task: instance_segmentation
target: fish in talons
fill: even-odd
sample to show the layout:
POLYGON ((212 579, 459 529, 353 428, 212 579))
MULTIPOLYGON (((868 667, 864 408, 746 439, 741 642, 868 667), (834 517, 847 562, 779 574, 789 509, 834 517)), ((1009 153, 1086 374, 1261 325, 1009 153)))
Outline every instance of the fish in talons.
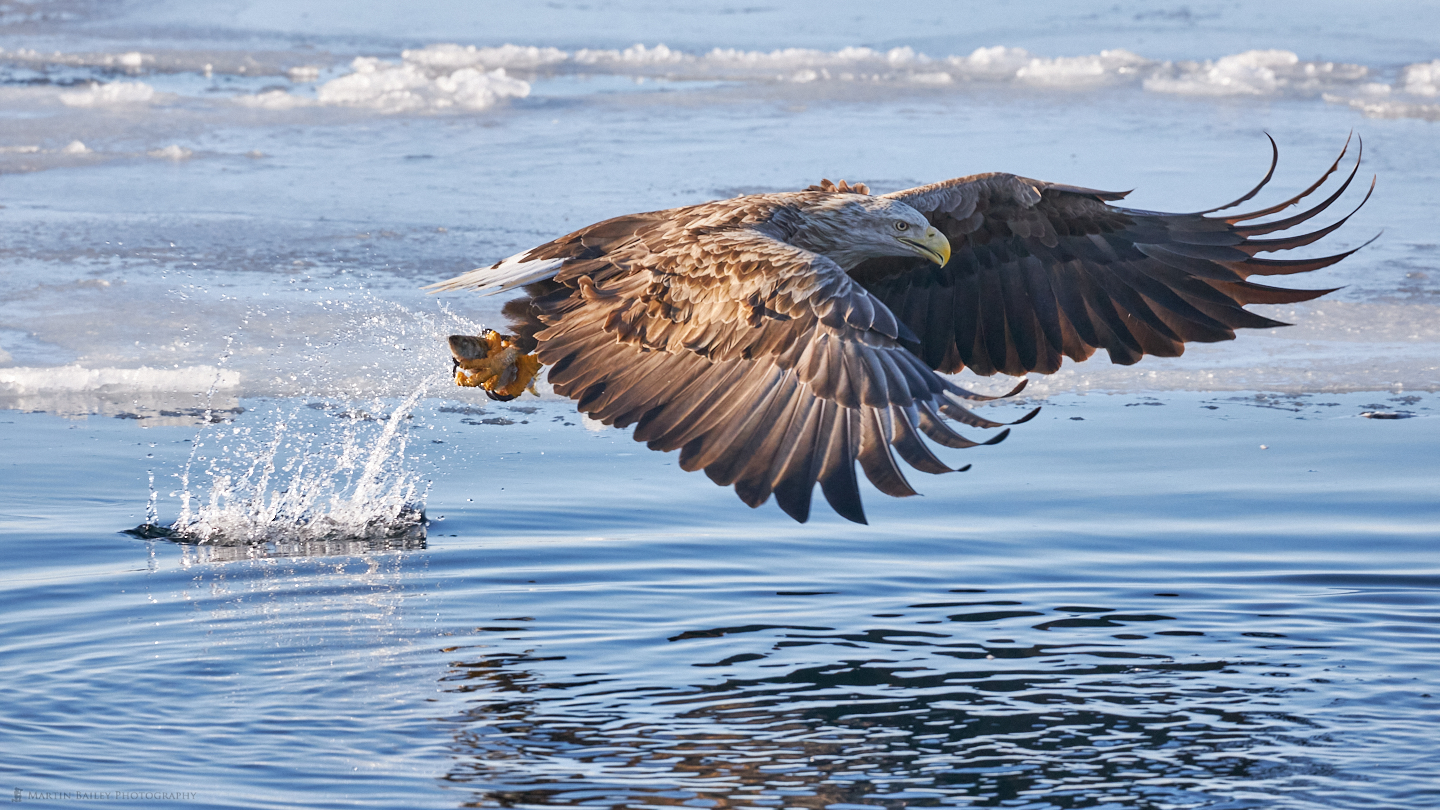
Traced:
POLYGON ((490 399, 498 401, 511 401, 527 391, 538 396, 534 383, 542 365, 536 355, 524 353, 516 344, 515 336, 503 335, 492 329, 486 329, 479 336, 453 335, 448 337, 457 387, 481 387, 490 399))

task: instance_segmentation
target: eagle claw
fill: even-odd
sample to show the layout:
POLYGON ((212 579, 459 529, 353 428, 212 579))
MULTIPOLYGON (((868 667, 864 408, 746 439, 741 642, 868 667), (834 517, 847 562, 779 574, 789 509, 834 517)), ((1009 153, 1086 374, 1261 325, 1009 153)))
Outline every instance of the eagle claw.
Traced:
POLYGON ((449 336, 448 341, 452 356, 456 385, 463 387, 481 387, 490 399, 498 401, 511 401, 527 390, 538 395, 533 384, 542 365, 536 355, 523 353, 514 343, 515 338, 487 329, 477 336, 459 335, 449 336))

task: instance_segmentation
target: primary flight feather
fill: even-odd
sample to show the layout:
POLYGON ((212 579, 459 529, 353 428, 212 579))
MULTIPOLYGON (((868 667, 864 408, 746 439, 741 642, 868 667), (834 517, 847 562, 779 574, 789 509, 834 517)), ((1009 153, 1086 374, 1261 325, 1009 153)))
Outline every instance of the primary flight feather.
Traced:
POLYGON ((873 197, 865 186, 825 182, 802 191, 747 196, 605 220, 500 262, 432 286, 434 290, 525 291, 503 308, 515 335, 451 339, 463 384, 483 384, 495 399, 517 396, 530 382, 513 361, 497 370, 497 350, 536 353, 556 393, 576 399, 579 411, 610 426, 635 426, 634 438, 660 451, 680 450, 680 464, 734 490, 752 508, 773 497, 798 522, 808 518, 815 483, 839 515, 864 523, 855 464, 882 493, 915 495, 895 457, 930 474, 952 471, 921 437, 953 449, 980 445, 951 429, 948 420, 979 428, 1003 427, 966 409, 964 402, 987 399, 941 376, 967 367, 978 374, 1054 373, 1066 357, 1079 362, 1103 347, 1113 363, 1134 364, 1144 355, 1179 356, 1187 342, 1233 340, 1236 328, 1285 325, 1243 309, 1246 304, 1303 302, 1331 291, 1276 288, 1247 281, 1250 276, 1305 272, 1335 263, 1354 251, 1314 259, 1272 260, 1256 255, 1306 245, 1337 229, 1349 217, 1310 233, 1270 239, 1253 238, 1293 228, 1324 210, 1348 188, 1359 166, 1327 200, 1292 217, 1249 225, 1312 194, 1338 167, 1344 151, 1314 185, 1283 203, 1246 214, 1216 215, 1253 197, 1272 178, 1278 153, 1272 140, 1271 170, 1251 192, 1225 206, 1186 215, 1141 211, 1110 205, 1126 194, 1054 184, 1002 173, 975 175, 873 197))

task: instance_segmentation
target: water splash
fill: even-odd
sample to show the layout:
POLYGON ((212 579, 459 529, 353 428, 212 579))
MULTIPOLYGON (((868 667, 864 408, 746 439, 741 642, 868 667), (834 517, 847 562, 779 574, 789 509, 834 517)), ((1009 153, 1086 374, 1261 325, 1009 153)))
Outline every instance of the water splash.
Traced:
POLYGON ((236 331, 224 335, 215 379, 200 397, 201 426, 184 464, 173 475, 179 485, 168 497, 178 500, 178 515, 168 524, 159 518, 165 504, 152 479, 145 523, 128 531, 133 535, 212 547, 235 547, 237 556, 354 553, 372 549, 423 546, 426 533, 423 485, 415 464, 424 453, 407 458, 407 443, 417 407, 427 393, 449 383, 450 360, 445 335, 478 332, 480 326, 440 305, 437 311, 419 311, 359 289, 347 296, 333 295, 305 306, 292 302, 277 310, 251 308, 236 331), (212 411, 222 372, 233 370, 237 359, 245 366, 237 372, 247 386, 237 392, 253 399, 242 409, 212 411), (261 320, 280 330, 274 333, 248 325, 261 320))
POLYGON ((424 495, 418 473, 407 461, 406 449, 413 412, 429 385, 421 385, 387 415, 353 407, 331 407, 317 401, 288 407, 276 405, 263 427, 249 428, 228 423, 203 430, 194 441, 190 458, 179 473, 181 510, 172 524, 161 525, 154 510, 147 509, 147 523, 129 532, 145 538, 162 537, 180 542, 210 545, 300 544, 333 541, 360 542, 379 547, 410 547, 424 542, 425 533, 424 495))

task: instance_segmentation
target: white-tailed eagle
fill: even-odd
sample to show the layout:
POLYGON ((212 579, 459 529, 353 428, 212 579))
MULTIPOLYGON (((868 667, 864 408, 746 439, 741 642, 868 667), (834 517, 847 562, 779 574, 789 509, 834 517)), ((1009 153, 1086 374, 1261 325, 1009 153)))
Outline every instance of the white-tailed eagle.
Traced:
POLYGON ((1233 340, 1236 329, 1284 326, 1243 306, 1300 302, 1332 292, 1268 287, 1246 279, 1310 271, 1336 263, 1354 251, 1312 259, 1259 259, 1256 255, 1309 245, 1348 220, 1298 235, 1256 239, 1300 225, 1326 209, 1351 185, 1360 161, 1335 193, 1313 208, 1285 218, 1254 223, 1311 195, 1336 171, 1345 151, 1312 187, 1276 205, 1243 214, 1217 215, 1252 198, 1272 178, 1279 152, 1273 140, 1271 169, 1253 190, 1228 205, 1180 215, 1111 206, 1126 194, 1044 182, 1004 173, 979 174, 873 197, 864 185, 825 182, 802 191, 751 195, 605 220, 499 262, 435 285, 434 290, 524 291, 504 307, 514 335, 451 338, 462 382, 484 385, 493 398, 510 399, 531 383, 537 354, 555 391, 576 400, 579 411, 610 426, 635 426, 634 438, 659 451, 679 450, 682 469, 700 470, 755 508, 774 495, 780 507, 798 522, 808 518, 815 483, 840 516, 864 523, 855 463, 879 490, 895 497, 915 494, 895 457, 926 473, 953 472, 921 437, 953 449, 979 445, 950 428, 947 420, 978 428, 1003 427, 966 409, 965 402, 986 399, 942 376, 968 368, 981 375, 1049 373, 1104 348, 1113 363, 1133 364, 1146 355, 1179 356, 1187 343, 1233 340))

